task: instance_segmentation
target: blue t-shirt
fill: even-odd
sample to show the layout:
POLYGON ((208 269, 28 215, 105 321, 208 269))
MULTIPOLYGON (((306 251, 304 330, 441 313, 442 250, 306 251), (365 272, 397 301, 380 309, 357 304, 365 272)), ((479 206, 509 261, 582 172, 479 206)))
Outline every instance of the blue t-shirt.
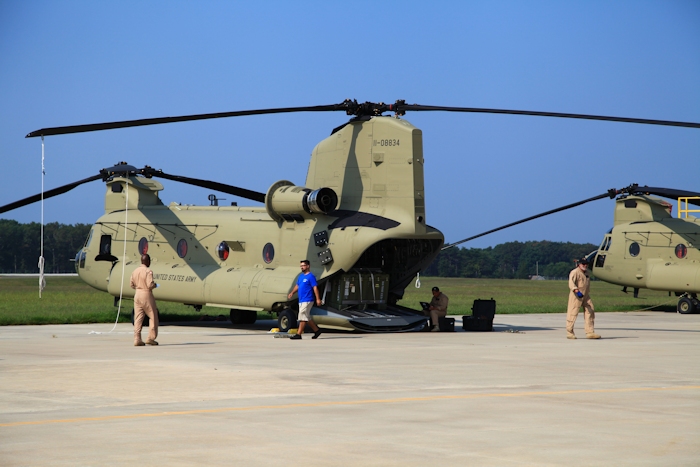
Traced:
POLYGON ((315 302, 315 295, 313 289, 313 287, 317 286, 317 282, 315 276, 310 272, 307 274, 300 274, 297 281, 299 302, 315 302))

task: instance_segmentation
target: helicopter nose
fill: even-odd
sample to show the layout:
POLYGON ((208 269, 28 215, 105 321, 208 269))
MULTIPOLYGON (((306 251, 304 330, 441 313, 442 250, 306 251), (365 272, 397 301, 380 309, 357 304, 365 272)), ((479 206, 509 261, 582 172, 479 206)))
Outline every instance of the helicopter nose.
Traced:
POLYGON ((587 259, 589 269, 593 269, 594 265, 594 261, 598 251, 596 250, 592 251, 592 252, 585 256, 586 261, 587 259))

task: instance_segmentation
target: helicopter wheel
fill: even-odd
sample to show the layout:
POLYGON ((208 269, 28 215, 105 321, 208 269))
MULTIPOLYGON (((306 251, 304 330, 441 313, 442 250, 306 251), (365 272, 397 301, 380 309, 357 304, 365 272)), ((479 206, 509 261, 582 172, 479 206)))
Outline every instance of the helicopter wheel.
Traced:
POLYGON ((257 319, 257 312, 253 310, 246 310, 244 314, 244 323, 247 324, 251 325, 255 323, 257 319))
POLYGON ((681 314, 691 314, 697 312, 697 305, 696 301, 688 297, 684 297, 679 300, 677 307, 677 311, 681 314))
POLYGON ((230 309, 230 317, 231 323, 235 325, 246 324, 246 311, 237 309, 230 309))
POLYGON ((280 332, 286 332, 290 329, 295 328, 297 324, 297 317, 291 309, 286 309, 279 313, 278 318, 278 325, 280 332))

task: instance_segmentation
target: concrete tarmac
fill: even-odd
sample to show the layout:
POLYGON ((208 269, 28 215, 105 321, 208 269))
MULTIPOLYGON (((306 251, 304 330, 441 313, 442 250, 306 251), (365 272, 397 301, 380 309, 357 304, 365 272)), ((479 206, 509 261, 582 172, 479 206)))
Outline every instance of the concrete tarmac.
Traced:
POLYGON ((598 313, 596 330, 604 339, 585 340, 582 315, 577 323, 578 340, 565 339, 565 314, 496 315, 494 333, 462 332, 459 317, 455 333, 357 334, 327 331, 316 341, 308 334, 300 341, 274 337, 266 332, 276 324, 271 319, 246 328, 234 328, 227 322, 160 326, 159 346, 133 347, 132 326, 108 324, 0 327, 0 466, 56 466, 325 465, 624 466, 700 466, 700 316, 657 312, 598 313))

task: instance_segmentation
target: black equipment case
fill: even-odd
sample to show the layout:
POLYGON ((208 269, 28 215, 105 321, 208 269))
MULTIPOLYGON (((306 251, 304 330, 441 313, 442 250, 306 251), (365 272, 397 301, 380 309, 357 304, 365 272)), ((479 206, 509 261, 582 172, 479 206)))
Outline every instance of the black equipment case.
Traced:
POLYGON ((463 329, 466 331, 483 331, 488 332, 493 331, 493 321, 496 309, 496 303, 494 299, 486 300, 476 299, 473 304, 471 316, 463 316, 463 329))
POLYGON ((443 332, 454 332, 455 323, 455 319, 453 318, 443 317, 439 317, 438 320, 438 326, 440 331, 443 332))

